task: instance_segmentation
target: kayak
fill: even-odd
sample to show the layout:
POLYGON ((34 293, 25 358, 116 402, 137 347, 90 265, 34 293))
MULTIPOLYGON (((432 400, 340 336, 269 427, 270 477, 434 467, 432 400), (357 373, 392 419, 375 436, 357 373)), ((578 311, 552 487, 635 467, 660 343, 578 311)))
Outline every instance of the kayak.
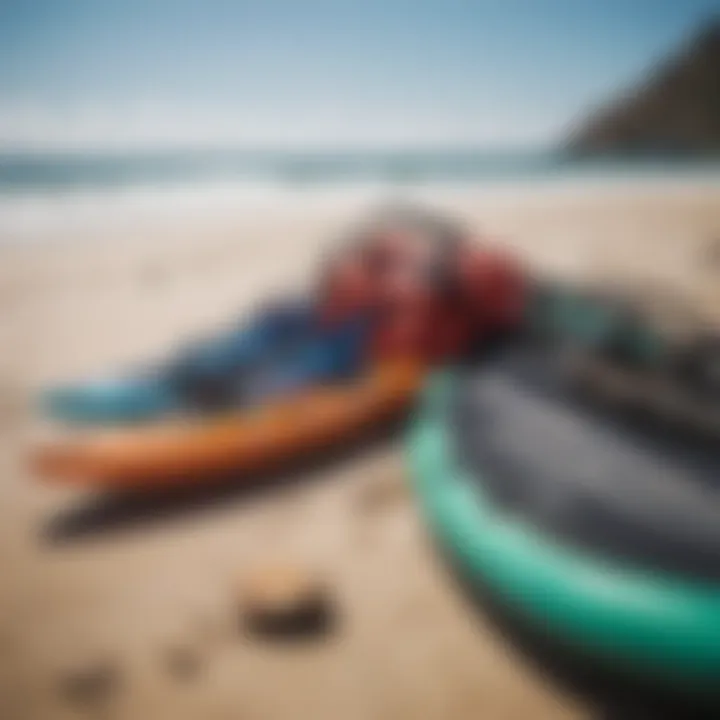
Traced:
POLYGON ((574 391, 573 380, 554 352, 526 340, 511 344, 475 365, 437 374, 426 389, 410 436, 409 457, 414 486, 432 532, 469 585, 482 589, 549 642, 592 659, 602 666, 694 694, 713 695, 720 675, 720 455, 716 444, 681 436, 641 419, 602 409, 574 391))
POLYGON ((99 424, 144 422, 177 412, 206 409, 221 402, 233 402, 232 386, 247 371, 289 352, 310 334, 312 327, 312 312, 308 303, 294 300, 280 302, 266 308, 238 327, 203 342, 194 343, 163 363, 137 371, 50 389, 41 398, 41 407, 52 418, 76 424, 99 424))
POLYGON ((706 402, 720 408, 720 336, 714 326, 681 301, 662 297, 653 305, 653 297, 635 299, 553 283, 538 283, 529 297, 526 307, 525 325, 534 336, 557 346, 594 359, 610 368, 615 368, 625 373, 656 375, 675 395, 684 396, 689 403, 706 402))
POLYGON ((144 489, 202 482, 210 476, 227 473, 257 472, 288 463, 301 456, 327 449, 407 410, 412 402, 423 376, 423 369, 412 361, 399 361, 381 364, 350 380, 303 389, 290 397, 283 395, 274 402, 258 405, 211 419, 157 423, 149 427, 105 429, 74 441, 45 445, 34 454, 33 463, 39 474, 48 479, 62 483, 121 489, 144 489))
POLYGON ((52 389, 41 398, 44 411, 51 417, 68 423, 97 425, 147 422, 171 415, 215 412, 246 404, 248 391, 255 387, 258 372, 266 378, 265 368, 283 366, 289 373, 270 371, 271 376, 286 375, 280 385, 295 386, 351 374, 351 369, 343 369, 352 353, 341 346, 347 342, 359 351, 353 340, 333 339, 333 329, 373 318, 373 331, 365 334, 364 350, 378 358, 412 353, 430 363, 448 362, 472 350, 477 343, 517 327, 525 300, 525 273, 518 261, 496 248, 487 248, 473 242, 465 231, 446 221, 420 212, 401 212, 388 215, 327 261, 307 298, 278 302, 266 306, 228 333, 192 345, 166 360, 131 372, 52 389), (312 369, 296 371, 313 354, 312 369), (321 352, 306 350, 307 343, 326 346, 321 352))
POLYGON ((527 323, 540 335, 562 344, 573 344, 579 347, 600 352, 608 352, 629 362, 655 367, 660 366, 672 351, 670 342, 654 327, 624 302, 587 289, 556 283, 538 283, 527 304, 527 323))

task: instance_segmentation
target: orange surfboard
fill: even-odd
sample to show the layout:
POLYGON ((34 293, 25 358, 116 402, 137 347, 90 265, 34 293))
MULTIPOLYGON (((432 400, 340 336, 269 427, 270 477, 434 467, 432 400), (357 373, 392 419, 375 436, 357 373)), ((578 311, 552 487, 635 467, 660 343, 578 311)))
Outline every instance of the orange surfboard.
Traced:
POLYGON ((377 424, 391 419, 409 408, 424 377, 423 369, 418 363, 399 361, 380 364, 367 374, 347 384, 322 386, 270 405, 253 408, 243 412, 195 422, 170 422, 138 428, 100 431, 72 441, 41 446, 33 455, 33 464, 42 477, 64 483, 121 489, 139 489, 195 482, 210 476, 231 472, 255 472, 281 465, 299 456, 322 451, 350 439, 377 424))

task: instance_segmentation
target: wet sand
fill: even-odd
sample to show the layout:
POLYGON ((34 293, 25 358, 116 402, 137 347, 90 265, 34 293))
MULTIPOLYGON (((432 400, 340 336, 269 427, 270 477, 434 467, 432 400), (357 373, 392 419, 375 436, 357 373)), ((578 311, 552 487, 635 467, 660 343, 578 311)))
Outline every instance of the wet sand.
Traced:
MULTIPOLYGON (((39 720, 88 716, 108 718, 296 719, 585 718, 589 710, 548 683, 505 643, 491 622, 471 610, 431 546, 410 495, 400 493, 385 505, 368 510, 357 497, 368 482, 403 483, 401 441, 392 437, 290 476, 262 494, 225 489, 197 496, 130 501, 39 483, 24 464, 26 448, 42 428, 28 401, 41 385, 163 355, 172 343, 226 321, 266 291, 303 283, 321 248, 363 216, 368 199, 348 197, 241 208, 216 216, 201 213, 183 218, 99 220, 60 233, 49 221, 35 242, 0 247, 0 566, 0 716, 5 720, 39 720), (281 645, 248 639, 240 632, 234 603, 241 574, 264 558, 290 556, 328 574, 338 595, 340 617, 335 633, 313 642, 281 645), (67 679, 91 662, 112 667, 95 695, 80 697, 68 690, 67 679), (198 664, 192 676, 176 677, 166 659, 178 644, 192 649, 198 664)), ((443 190, 416 194, 521 252, 533 266, 561 275, 661 281, 686 289, 695 304, 720 321, 720 268, 710 260, 720 239, 720 185, 685 183, 555 189, 443 190)), ((0 224, 6 240, 17 230, 0 224)))

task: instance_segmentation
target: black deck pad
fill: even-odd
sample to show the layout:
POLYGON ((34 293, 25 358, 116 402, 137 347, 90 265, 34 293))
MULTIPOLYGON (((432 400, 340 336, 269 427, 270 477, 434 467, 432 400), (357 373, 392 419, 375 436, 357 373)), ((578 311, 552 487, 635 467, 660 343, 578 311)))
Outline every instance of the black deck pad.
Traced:
POLYGON ((558 356, 550 349, 524 342, 494 353, 492 357, 459 371, 459 379, 450 403, 450 420, 458 455, 464 468, 502 512, 513 515, 559 541, 631 567, 639 567, 715 581, 720 580, 720 449, 699 445, 655 427, 641 426, 621 416, 600 412, 574 393, 558 356))

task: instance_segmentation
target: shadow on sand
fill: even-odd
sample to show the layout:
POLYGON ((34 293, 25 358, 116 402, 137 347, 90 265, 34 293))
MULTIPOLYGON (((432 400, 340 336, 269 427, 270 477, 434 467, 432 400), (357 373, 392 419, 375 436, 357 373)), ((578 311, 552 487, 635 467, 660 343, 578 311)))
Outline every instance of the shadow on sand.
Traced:
POLYGON ((375 426, 345 442, 335 444, 330 448, 278 464, 264 472, 247 475, 228 475, 201 477, 190 483, 181 479, 174 488, 171 482, 166 489, 150 489, 146 491, 94 493, 90 499, 51 518, 43 527, 42 537, 45 542, 56 545, 134 529, 158 522, 190 516, 196 512, 225 508, 230 504, 256 501, 282 488, 298 484, 330 479, 325 473, 332 468, 358 459, 364 454, 398 439, 404 430, 406 417, 375 426))

